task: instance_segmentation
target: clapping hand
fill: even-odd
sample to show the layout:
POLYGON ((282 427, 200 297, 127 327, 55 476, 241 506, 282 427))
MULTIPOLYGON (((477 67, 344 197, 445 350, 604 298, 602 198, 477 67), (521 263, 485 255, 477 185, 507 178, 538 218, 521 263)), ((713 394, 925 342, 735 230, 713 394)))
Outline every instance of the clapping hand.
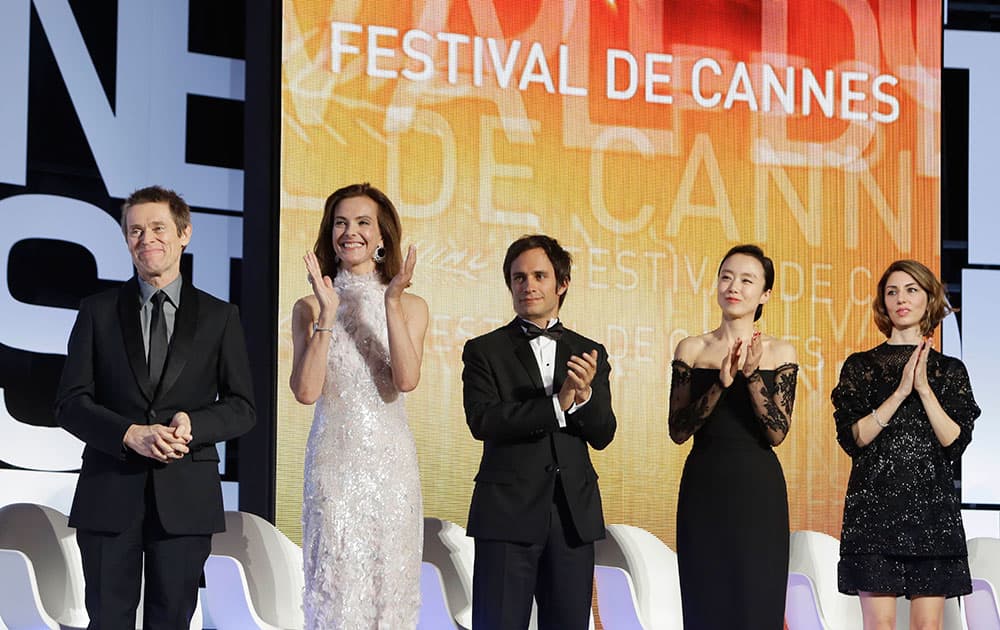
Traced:
POLYGON ((404 290, 409 287, 411 283, 416 262, 416 248, 413 244, 408 249, 407 256, 400 271, 392 278, 387 287, 385 293, 386 300, 399 300, 404 290))
POLYGON ((597 349, 580 355, 572 355, 567 363, 567 373, 558 395, 561 408, 566 411, 574 404, 582 404, 590 398, 591 392, 591 384, 596 374, 597 368, 597 349))
POLYGON ((724 358, 720 367, 719 380, 723 387, 727 388, 732 384, 739 369, 739 362, 741 355, 743 340, 738 337, 733 343, 729 351, 724 358))
POLYGON ((747 352, 742 369, 744 376, 748 378, 758 369, 763 353, 763 345, 761 331, 754 331, 747 349, 747 352))
POLYGON ((329 276, 323 275, 318 259, 313 251, 308 251, 303 258, 307 269, 309 281, 320 308, 319 319, 320 325, 327 326, 332 323, 339 303, 339 297, 329 276))

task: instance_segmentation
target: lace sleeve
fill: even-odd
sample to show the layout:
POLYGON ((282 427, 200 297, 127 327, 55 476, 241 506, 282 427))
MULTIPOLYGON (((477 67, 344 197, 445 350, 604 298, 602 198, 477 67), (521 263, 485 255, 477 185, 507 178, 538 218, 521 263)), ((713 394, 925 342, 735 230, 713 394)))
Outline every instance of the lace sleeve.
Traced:
POLYGON ((759 371, 754 371, 747 380, 747 384, 755 415, 764 429, 771 444, 778 445, 783 441, 789 430, 795 398, 798 364, 787 363, 780 366, 775 370, 773 385, 769 387, 759 371))
POLYGON ((939 401, 947 414, 960 428, 960 435, 944 450, 949 460, 954 461, 959 459, 971 440, 974 421, 979 417, 981 411, 974 398, 966 368, 960 360, 953 359, 948 362, 938 395, 939 401))
POLYGON ((671 439, 677 444, 681 444, 691 437, 705 422, 717 404, 724 389, 718 381, 712 384, 701 396, 692 401, 692 368, 680 360, 674 360, 672 364, 672 372, 670 402, 668 421, 671 439))
POLYGON ((830 394, 834 409, 837 440, 842 449, 851 457, 859 455, 865 448, 858 445, 852 431, 852 426, 859 420, 871 412, 872 405, 868 393, 874 391, 873 372, 869 365, 865 365, 861 354, 856 354, 848 357, 841 370, 839 381, 830 394))

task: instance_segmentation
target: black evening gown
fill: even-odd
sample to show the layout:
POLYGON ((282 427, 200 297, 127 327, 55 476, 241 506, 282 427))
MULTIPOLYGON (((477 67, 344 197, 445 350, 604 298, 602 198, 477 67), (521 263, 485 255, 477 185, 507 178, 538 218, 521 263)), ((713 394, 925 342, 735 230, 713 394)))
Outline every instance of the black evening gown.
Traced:
MULTIPOLYGON (((783 626, 789 550, 789 522, 786 487, 782 468, 754 411, 747 380, 740 372, 730 387, 722 391, 715 405, 694 434, 694 445, 686 461, 680 485, 677 515, 677 548, 685 630, 781 630, 783 626)), ((690 368, 681 362, 674 362, 673 387, 690 387, 689 401, 704 412, 711 405, 700 397, 717 382, 719 369, 690 368)), ((768 392, 774 392, 776 380, 790 415, 798 367, 790 364, 760 373, 768 392)))

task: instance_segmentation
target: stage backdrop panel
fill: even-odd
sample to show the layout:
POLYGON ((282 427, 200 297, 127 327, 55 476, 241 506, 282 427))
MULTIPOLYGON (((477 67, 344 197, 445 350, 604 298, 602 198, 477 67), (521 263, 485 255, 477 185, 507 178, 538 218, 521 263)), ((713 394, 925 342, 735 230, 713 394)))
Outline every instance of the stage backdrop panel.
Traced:
POLYGON ((801 367, 794 421, 788 438, 777 450, 787 477, 792 527, 838 534, 849 462, 835 442, 829 395, 846 355, 881 342, 869 308, 878 274, 890 261, 906 256, 939 268, 940 105, 941 9, 939 2, 693 1, 347 2, 284 0, 283 29, 277 523, 290 537, 299 538, 303 451, 313 410, 295 402, 287 386, 291 358, 290 315, 293 302, 310 291, 301 258, 316 236, 325 197, 345 184, 367 180, 390 194, 402 214, 405 244, 416 243, 419 255, 412 291, 426 298, 431 314, 421 383, 406 403, 418 446, 426 514, 464 523, 481 448, 466 428, 461 403, 462 343, 509 320, 513 312, 500 267, 507 244, 526 232, 553 234, 574 253, 573 280, 561 315, 567 325, 606 344, 613 365, 612 388, 620 429, 610 448, 595 455, 608 523, 634 523, 674 545, 677 487, 689 445, 675 446, 667 435, 670 364, 676 342, 719 325, 713 282, 722 253, 739 242, 760 243, 776 262, 777 282, 759 328, 795 344, 801 367))

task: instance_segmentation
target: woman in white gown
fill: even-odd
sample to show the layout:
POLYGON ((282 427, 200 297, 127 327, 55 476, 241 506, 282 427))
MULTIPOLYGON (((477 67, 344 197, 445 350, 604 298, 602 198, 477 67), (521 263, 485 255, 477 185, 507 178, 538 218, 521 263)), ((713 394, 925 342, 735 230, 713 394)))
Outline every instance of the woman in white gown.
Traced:
POLYGON ((300 298, 294 306, 292 324, 294 352, 290 386, 299 402, 316 405, 305 457, 302 521, 305 578, 304 609, 307 629, 403 629, 416 627, 420 604, 420 569, 422 550, 422 506, 415 443, 407 421, 402 393, 413 390, 419 381, 423 343, 428 320, 427 304, 418 296, 406 293, 415 267, 415 249, 411 246, 404 262, 400 248, 400 222, 393 204, 381 191, 367 184, 355 184, 336 191, 327 199, 316 245, 304 258, 313 294, 300 298))

